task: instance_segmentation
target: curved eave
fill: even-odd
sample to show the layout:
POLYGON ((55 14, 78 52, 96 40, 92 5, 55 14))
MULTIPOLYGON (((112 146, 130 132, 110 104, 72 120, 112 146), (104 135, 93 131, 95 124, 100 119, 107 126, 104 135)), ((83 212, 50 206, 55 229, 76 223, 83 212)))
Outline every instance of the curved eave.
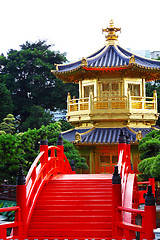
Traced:
POLYGON ((77 66, 79 67, 69 70, 65 71, 51 70, 51 71, 54 75, 58 75, 70 73, 74 72, 80 69, 81 68, 83 67, 81 66, 77 66))
POLYGON ((76 68, 69 71, 64 71, 60 72, 56 70, 53 70, 51 71, 56 77, 61 79, 65 82, 71 82, 69 81, 74 82, 78 82, 78 80, 79 79, 75 78, 75 74, 76 76, 80 74, 82 67, 83 66, 80 66, 76 68))
POLYGON ((138 74, 142 77, 146 79, 147 83, 148 81, 159 80, 160 78, 160 69, 158 68, 148 67, 137 64, 132 64, 133 67, 132 68, 135 73, 137 72, 137 74, 138 74))
POLYGON ((83 69, 85 69, 87 71, 100 71, 105 72, 116 71, 120 71, 126 69, 130 69, 133 67, 125 65, 124 66, 120 66, 112 67, 114 66, 109 67, 105 68, 107 67, 83 67, 83 69))
POLYGON ((73 82, 78 83, 80 79, 85 79, 83 78, 91 77, 92 79, 92 75, 94 78, 96 74, 99 73, 100 75, 103 74, 111 73, 115 72, 121 72, 125 70, 126 71, 131 69, 133 67, 129 65, 130 66, 124 65, 126 66, 120 66, 112 67, 114 66, 108 67, 95 67, 79 66, 78 68, 68 71, 59 72, 57 71, 52 71, 53 74, 57 77, 61 79, 65 82, 73 82))
POLYGON ((153 71, 155 73, 160 73, 160 68, 156 67, 152 68, 154 67, 148 67, 140 65, 135 63, 130 63, 132 64, 121 66, 117 66, 113 67, 115 66, 107 67, 97 67, 93 66, 95 67, 87 66, 78 66, 78 67, 68 71, 60 71, 62 72, 55 70, 51 70, 51 71, 53 74, 58 76, 59 75, 71 73, 76 72, 81 69, 96 71, 109 71, 126 69, 132 69, 130 68, 145 70, 145 71, 148 70, 153 71))
MULTIPOLYGON (((101 143, 97 142, 99 143, 94 142, 92 143, 90 142, 86 143, 88 142, 83 142, 83 143, 79 141, 80 142, 73 143, 77 146, 85 146, 83 145, 88 146, 99 146, 99 145, 103 146, 110 145, 118 145, 118 142, 114 143, 114 142, 109 143, 111 142, 104 143, 104 142, 101 143)), ((138 145, 139 143, 139 141, 137 140, 134 141, 136 142, 130 141, 130 145, 138 145)))
POLYGON ((123 66, 119 66, 113 67, 114 66, 108 67, 94 67, 80 66, 75 69, 73 69, 69 71, 57 72, 59 71, 52 71, 53 74, 57 77, 61 79, 65 82, 73 82, 78 83, 80 79, 86 78, 89 77, 95 77, 96 74, 106 74, 119 73, 130 74, 144 78, 148 81, 159 80, 160 78, 160 69, 156 68, 145 67, 140 65, 131 63, 131 64, 123 66))

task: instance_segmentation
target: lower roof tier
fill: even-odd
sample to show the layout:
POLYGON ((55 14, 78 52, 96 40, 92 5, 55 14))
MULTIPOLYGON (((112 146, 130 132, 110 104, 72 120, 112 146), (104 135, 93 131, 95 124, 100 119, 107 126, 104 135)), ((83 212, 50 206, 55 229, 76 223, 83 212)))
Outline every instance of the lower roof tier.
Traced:
POLYGON ((153 128, 131 128, 127 127, 121 128, 97 128, 93 127, 95 128, 82 129, 78 128, 72 129, 62 133, 64 139, 65 139, 71 142, 81 145, 85 145, 85 144, 89 145, 100 144, 118 144, 118 140, 120 133, 121 129, 123 129, 123 133, 127 136, 129 137, 131 144, 138 144, 138 141, 142 139, 147 134, 156 129, 157 130, 159 129, 153 128))

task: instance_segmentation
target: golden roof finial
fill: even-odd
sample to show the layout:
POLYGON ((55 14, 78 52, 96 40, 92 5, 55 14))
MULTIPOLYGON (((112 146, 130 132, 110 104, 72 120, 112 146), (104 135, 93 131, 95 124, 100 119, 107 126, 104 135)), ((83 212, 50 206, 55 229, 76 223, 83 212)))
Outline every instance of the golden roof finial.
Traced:
POLYGON ((102 34, 104 32, 108 32, 108 35, 105 36, 107 42, 108 41, 112 41, 112 45, 114 42, 114 41, 118 39, 118 35, 115 34, 116 32, 121 31, 121 28, 118 28, 114 27, 114 21, 112 20, 110 20, 110 26, 105 29, 102 29, 102 34))

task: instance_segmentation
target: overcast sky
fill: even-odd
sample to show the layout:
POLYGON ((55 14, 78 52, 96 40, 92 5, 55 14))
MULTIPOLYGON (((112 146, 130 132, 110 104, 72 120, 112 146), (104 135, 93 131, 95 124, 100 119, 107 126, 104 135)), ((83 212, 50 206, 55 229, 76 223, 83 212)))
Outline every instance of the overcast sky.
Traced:
POLYGON ((34 42, 38 40, 48 40, 48 44, 54 44, 53 49, 62 52, 67 52, 67 59, 70 61, 74 61, 87 56, 93 53, 103 46, 105 42, 105 37, 101 29, 109 26, 109 21, 113 19, 116 27, 121 27, 121 32, 119 35, 119 43, 122 47, 127 48, 129 47, 134 50, 160 50, 160 0, 105 0, 1 0, 0 11, 1 34, 0 35, 0 53, 5 53, 10 49, 19 49, 19 46, 27 41, 34 42))

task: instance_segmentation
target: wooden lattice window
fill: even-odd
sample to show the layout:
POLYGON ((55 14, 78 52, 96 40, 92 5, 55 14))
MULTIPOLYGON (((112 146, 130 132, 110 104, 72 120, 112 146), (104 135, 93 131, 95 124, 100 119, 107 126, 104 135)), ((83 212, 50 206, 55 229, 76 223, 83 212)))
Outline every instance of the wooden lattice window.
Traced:
POLYGON ((102 83, 102 95, 109 96, 121 96, 121 90, 122 86, 121 83, 102 83))
POLYGON ((130 91, 130 95, 133 96, 140 96, 140 84, 128 84, 128 87, 130 91))
POLYGON ((84 86, 84 96, 85 98, 89 97, 90 91, 92 91, 94 97, 94 85, 87 85, 89 86, 84 86))
POLYGON ((112 91, 119 91, 119 84, 117 83, 112 83, 112 91))
POLYGON ((110 164, 110 156, 100 156, 100 163, 103 164, 110 164))
POLYGON ((102 86, 102 92, 109 92, 109 83, 103 83, 102 86))
POLYGON ((112 164, 115 164, 115 166, 118 162, 118 156, 112 156, 112 164))

